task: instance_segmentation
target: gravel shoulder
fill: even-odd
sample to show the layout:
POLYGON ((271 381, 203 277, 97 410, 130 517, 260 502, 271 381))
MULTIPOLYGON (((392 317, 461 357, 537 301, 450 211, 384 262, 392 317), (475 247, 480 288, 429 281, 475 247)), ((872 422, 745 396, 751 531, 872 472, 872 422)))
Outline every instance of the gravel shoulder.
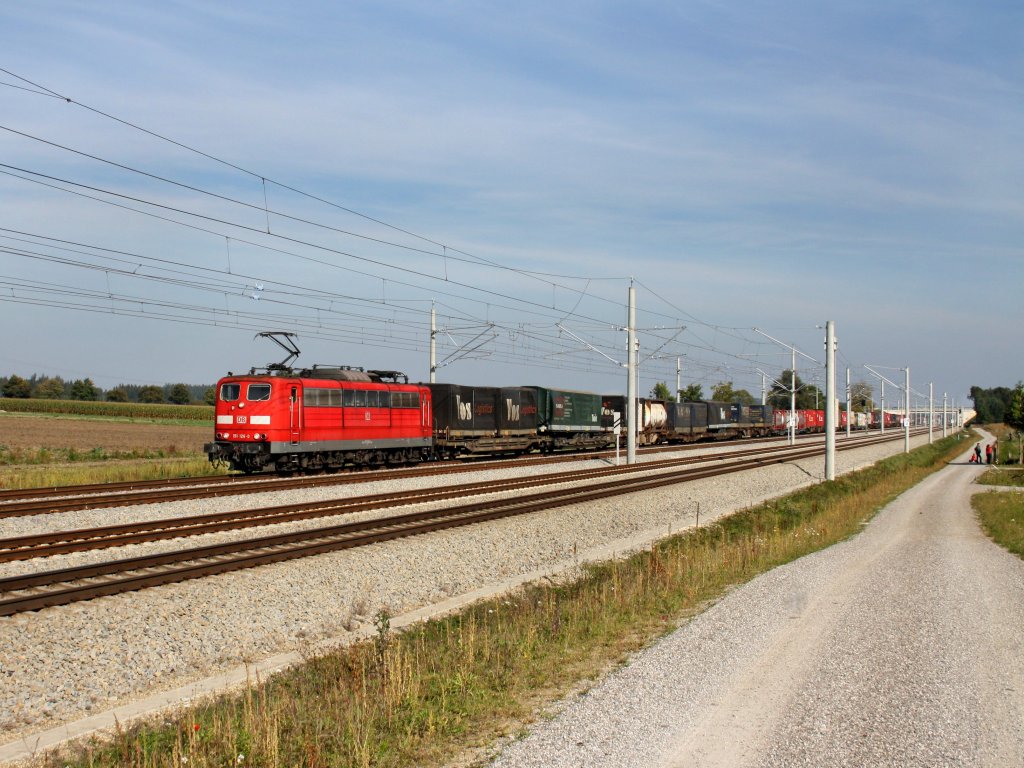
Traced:
MULTIPOLYGON (((698 503, 701 523, 821 479, 822 459, 775 466, 626 497, 321 556, 14 617, 0 619, 0 744, 0 761, 25 755, 26 750, 55 743, 70 733, 88 732, 205 690, 214 690, 245 677, 260 663, 264 670, 290 663, 321 648, 348 643, 371 634, 374 613, 386 607, 396 627, 545 575, 567 570, 586 560, 602 559, 648 545, 654 539, 693 524, 698 503)), ((311 500, 315 493, 334 497, 396 490, 398 480, 298 494, 274 494, 91 511, 12 521, 12 536, 54 527, 79 527, 122 520, 192 514, 246 506, 311 500)), ((902 450, 902 440, 837 454, 837 472, 848 472, 902 450)), ((85 555, 54 558, 53 568, 79 562, 85 555)), ((128 547, 117 556, 140 555, 142 547, 128 547)), ((403 480, 404 485, 438 483, 436 479, 403 480)), ((212 543, 216 537, 196 537, 195 546, 212 543)), ((503 470, 502 476, 536 470, 503 470)), ((279 532, 273 525, 258 534, 279 532)), ((708 446, 710 453, 730 447, 708 446)), ((15 572, 25 567, 14 563, 9 570, 15 572)))
POLYGON ((984 469, 966 463, 966 452, 961 463, 952 464, 890 503, 856 538, 767 573, 738 589, 585 694, 566 703, 560 715, 538 725, 525 739, 509 745, 493 764, 502 768, 577 766, 823 766, 1004 766, 1024 764, 1024 648, 1019 631, 1024 625, 1024 563, 987 539, 976 523, 968 498, 981 489, 972 482, 984 469))

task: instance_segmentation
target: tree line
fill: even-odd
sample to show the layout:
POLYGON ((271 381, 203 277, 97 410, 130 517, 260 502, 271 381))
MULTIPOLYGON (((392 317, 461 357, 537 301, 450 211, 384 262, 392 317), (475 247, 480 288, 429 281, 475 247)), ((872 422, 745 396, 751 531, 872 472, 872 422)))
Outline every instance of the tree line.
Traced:
POLYGON ((108 390, 100 389, 90 378, 66 380, 58 376, 46 376, 35 374, 27 378, 13 374, 8 376, 0 376, 0 395, 9 398, 25 398, 59 400, 68 400, 149 403, 166 403, 183 405, 194 404, 214 405, 215 399, 215 387, 208 385, 190 385, 183 383, 151 385, 120 384, 108 390))
MULTIPOLYGON (((767 404, 777 409, 789 409, 791 402, 791 392, 795 386, 795 406, 797 410, 812 409, 824 409, 825 393, 815 385, 804 381, 788 369, 782 372, 767 394, 767 404)), ((705 397, 703 385, 695 382, 680 390, 678 399, 683 402, 693 402, 707 399, 722 402, 737 402, 749 405, 761 402, 745 389, 736 389, 731 381, 722 381, 713 386, 709 397, 705 397)), ((876 408, 871 385, 866 381, 851 382, 851 405, 854 412, 867 412, 876 408)), ((651 390, 651 398, 675 402, 677 398, 664 382, 657 382, 651 390)))
POLYGON ((980 424, 1004 423, 1019 430, 1024 430, 1024 382, 1019 381, 1014 388, 1003 387, 985 388, 974 386, 970 388, 970 396, 977 414, 976 421, 980 424))

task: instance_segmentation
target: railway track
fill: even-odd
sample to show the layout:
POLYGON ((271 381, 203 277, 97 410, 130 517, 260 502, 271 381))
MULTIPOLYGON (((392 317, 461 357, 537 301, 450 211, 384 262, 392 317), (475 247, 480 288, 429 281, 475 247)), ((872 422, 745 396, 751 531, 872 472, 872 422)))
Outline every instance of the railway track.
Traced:
MULTIPOLYGON (((237 475, 197 477, 75 486, 0 490, 0 519, 83 510, 225 496, 322 487, 445 474, 548 464, 613 456, 614 452, 603 451, 584 454, 532 456, 501 460, 474 460, 432 463, 414 467, 285 478, 258 478, 237 475)), ((714 444, 703 443, 647 447, 643 452, 694 450, 714 444)), ((859 440, 881 437, 877 432, 855 438, 859 440)), ((766 438, 771 442, 778 442, 786 438, 766 438)))
POLYGON ((129 483, 118 483, 2 491, 0 495, 0 519, 72 511, 225 496, 322 487, 504 468, 537 464, 548 464, 609 456, 608 452, 594 452, 587 454, 570 454, 555 456, 534 456, 500 460, 489 459, 437 462, 414 467, 285 478, 272 477, 226 476, 197 477, 129 483))
MULTIPOLYGON (((64 540, 43 541, 43 536, 0 541, 8 560, 42 556, 47 547, 87 549, 133 543, 129 536, 151 536, 143 541, 209 532, 201 526, 219 524, 218 530, 277 522, 314 517, 376 508, 465 496, 471 493, 492 493, 587 479, 587 485, 541 491, 508 499, 494 499, 431 510, 144 556, 17 576, 0 579, 0 617, 283 561, 593 500, 820 455, 821 445, 769 448, 751 449, 724 457, 707 467, 708 457, 694 457, 618 467, 587 470, 568 477, 563 473, 509 481, 482 483, 403 494, 386 494, 318 505, 291 505, 231 514, 249 516, 232 521, 191 518, 192 533, 151 525, 151 531, 130 531, 133 525, 52 535, 64 540), (700 461, 702 466, 678 467, 700 461), (267 522, 251 522, 261 517, 267 522), (27 554, 34 546, 36 554, 27 554)), ((846 444, 840 449, 849 449, 884 440, 877 435, 872 440, 846 444)))
POLYGON ((657 460, 638 465, 593 468, 499 480, 489 480, 430 488, 375 494, 353 498, 282 505, 185 517, 167 518, 136 523, 63 531, 0 539, 0 563, 219 532, 416 504, 428 503, 469 496, 504 492, 560 483, 576 482, 637 472, 648 472, 722 459, 768 455, 779 450, 773 447, 760 447, 713 456, 694 456, 657 460))

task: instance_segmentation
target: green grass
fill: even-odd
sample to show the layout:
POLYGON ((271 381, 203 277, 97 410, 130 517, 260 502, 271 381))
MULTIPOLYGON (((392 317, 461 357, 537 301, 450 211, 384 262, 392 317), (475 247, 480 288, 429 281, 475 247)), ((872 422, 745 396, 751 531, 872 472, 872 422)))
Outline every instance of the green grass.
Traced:
POLYGON ((1020 557, 1024 558, 1024 494, 1016 492, 989 492, 975 495, 972 499, 972 504, 985 531, 994 541, 1020 557))
POLYGON ((562 583, 532 585, 508 596, 478 603, 452 616, 419 624, 401 633, 392 632, 387 612, 378 612, 374 639, 316 657, 263 683, 162 719, 135 725, 106 742, 88 741, 39 760, 42 766, 131 766, 141 768, 243 765, 274 766, 431 766, 476 754, 500 736, 518 733, 541 707, 606 672, 737 585, 765 571, 854 535, 877 510, 963 450, 952 436, 829 483, 815 485, 790 496, 729 516, 710 526, 671 537, 632 557, 584 567, 562 583))
POLYGON ((987 470, 977 481, 980 484, 987 485, 1024 487, 1024 469, 1018 468, 998 467, 987 470))

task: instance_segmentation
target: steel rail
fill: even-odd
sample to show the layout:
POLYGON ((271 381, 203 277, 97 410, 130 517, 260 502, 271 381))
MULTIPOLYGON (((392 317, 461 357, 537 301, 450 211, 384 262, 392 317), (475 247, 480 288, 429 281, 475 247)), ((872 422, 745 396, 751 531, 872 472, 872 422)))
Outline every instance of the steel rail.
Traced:
MULTIPOLYGON (((376 481, 485 470, 534 464, 558 463, 590 458, 606 458, 615 452, 598 451, 590 453, 517 457, 513 459, 466 459, 453 462, 431 462, 426 465, 287 478, 258 478, 236 475, 61 487, 0 491, 0 519, 102 508, 277 491, 371 482, 376 481)), ((682 444, 648 446, 644 451, 657 452, 694 450, 717 443, 688 443, 682 444)), ((860 440, 879 436, 875 434, 856 438, 860 440)), ((763 438, 777 443, 780 438, 763 438)))
POLYGON ((481 481, 456 485, 368 495, 346 499, 334 499, 183 517, 165 518, 141 522, 53 532, 0 539, 0 563, 165 540, 366 511, 382 508, 433 502, 460 496, 490 494, 550 484, 582 481, 590 478, 634 472, 647 472, 695 463, 771 453, 781 449, 773 445, 715 454, 656 460, 637 465, 580 469, 564 473, 550 473, 528 477, 481 481))
POLYGON ((471 495, 490 494, 557 483, 578 482, 589 478, 636 472, 647 472, 694 463, 768 453, 779 450, 773 446, 707 456, 691 456, 657 460, 641 464, 581 469, 565 473, 554 473, 376 494, 344 499, 333 499, 185 517, 167 518, 141 522, 37 534, 0 539, 0 563, 176 538, 366 511, 379 508, 426 503, 471 495))
POLYGON ((9 615, 242 569, 455 527, 631 493, 702 478, 715 476, 821 455, 821 446, 793 448, 775 455, 741 459, 713 466, 694 467, 621 480, 610 480, 593 485, 548 491, 515 498, 485 501, 438 510, 425 511, 247 540, 0 579, 0 593, 9 593, 97 578, 110 578, 105 582, 77 585, 44 592, 10 597, 0 600, 0 616, 9 615))

